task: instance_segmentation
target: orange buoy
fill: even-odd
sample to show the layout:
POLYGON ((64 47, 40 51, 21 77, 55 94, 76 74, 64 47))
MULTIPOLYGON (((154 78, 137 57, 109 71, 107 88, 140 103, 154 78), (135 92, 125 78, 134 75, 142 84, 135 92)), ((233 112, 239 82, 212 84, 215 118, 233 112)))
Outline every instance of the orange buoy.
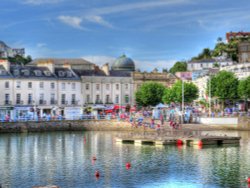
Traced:
POLYGON ((129 169, 131 168, 131 163, 127 162, 126 164, 126 168, 129 169))
POLYGON ((178 144, 176 145, 183 145, 183 141, 179 139, 178 139, 176 143, 178 144))
POLYGON ((93 155, 92 160, 96 161, 94 160, 96 160, 98 159, 94 156, 93 155))
POLYGON ((99 171, 96 171, 95 173, 95 177, 98 178, 100 177, 100 175, 99 171))

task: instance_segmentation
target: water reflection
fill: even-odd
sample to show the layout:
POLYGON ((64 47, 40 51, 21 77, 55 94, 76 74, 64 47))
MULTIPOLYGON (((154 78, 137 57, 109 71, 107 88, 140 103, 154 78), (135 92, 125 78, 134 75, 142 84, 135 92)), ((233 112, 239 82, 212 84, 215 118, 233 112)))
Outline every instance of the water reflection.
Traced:
MULTIPOLYGON (((43 185, 54 184, 64 187, 248 187, 244 181, 245 176, 250 176, 250 132, 227 132, 227 136, 241 136, 242 140, 240 146, 234 145, 205 147, 199 148, 184 146, 180 147, 174 146, 159 147, 148 145, 121 144, 114 142, 114 137, 116 133, 100 132, 59 132, 55 133, 29 134, 1 134, 0 139, 0 183, 6 187, 31 187, 35 185, 43 185), (98 169, 100 173, 100 179, 95 179, 95 173, 98 169), (126 169, 126 163, 131 163, 131 168, 126 169), (93 162, 92 157, 96 156, 97 160, 93 162)), ((213 133, 209 132, 209 134, 223 134, 218 132, 213 133)))

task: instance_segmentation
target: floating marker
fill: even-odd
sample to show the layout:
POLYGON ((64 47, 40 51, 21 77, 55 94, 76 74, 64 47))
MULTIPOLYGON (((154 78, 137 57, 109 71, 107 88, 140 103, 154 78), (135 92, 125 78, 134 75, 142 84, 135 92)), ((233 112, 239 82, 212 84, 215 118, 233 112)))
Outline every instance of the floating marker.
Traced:
POLYGON ((126 165, 126 169, 130 169, 131 167, 131 163, 127 162, 126 165))
POLYGON ((100 177, 100 175, 99 171, 96 171, 95 173, 95 177, 98 178, 100 177))
POLYGON ((178 145, 183 145, 183 141, 179 139, 178 139, 176 143, 178 145))

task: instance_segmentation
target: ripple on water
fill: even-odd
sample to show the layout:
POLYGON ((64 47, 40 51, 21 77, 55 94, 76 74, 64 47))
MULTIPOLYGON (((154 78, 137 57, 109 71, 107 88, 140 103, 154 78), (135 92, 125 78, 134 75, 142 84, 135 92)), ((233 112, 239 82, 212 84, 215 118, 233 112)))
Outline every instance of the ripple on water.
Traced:
MULTIPOLYGON (((58 132, 56 133, 34 134, 18 135, 20 134, 6 135, 1 135, 0 140, 0 183, 7 187, 31 187, 35 185, 43 185, 54 184, 64 187, 116 187, 120 188, 127 187, 169 187, 229 187, 245 187, 246 185, 243 181, 250 171, 250 134, 243 135, 243 140, 241 146, 215 147, 206 147, 203 149, 199 149, 191 147, 182 147, 178 148, 175 146, 157 147, 150 145, 137 146, 132 144, 118 144, 113 141, 113 133, 91 132, 58 132), (100 170, 100 178, 97 180, 94 174, 96 170, 100 170), (131 169, 126 169, 126 162, 131 162, 131 169), (96 161, 92 161, 93 156, 97 157, 96 161)), ((241 133, 235 132, 231 134, 238 135, 241 133)))

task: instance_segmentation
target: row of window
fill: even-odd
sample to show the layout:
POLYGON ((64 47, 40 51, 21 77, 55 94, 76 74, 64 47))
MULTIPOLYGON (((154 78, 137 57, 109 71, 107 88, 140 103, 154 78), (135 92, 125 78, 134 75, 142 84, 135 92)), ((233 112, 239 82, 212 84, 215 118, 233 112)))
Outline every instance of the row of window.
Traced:
MULTIPOLYGON (((17 81, 16 84, 16 88, 20 89, 21 87, 21 81, 17 81)), ((5 87, 7 90, 10 86, 9 81, 6 81, 5 83, 5 87)), ((50 83, 50 89, 55 89, 55 83, 54 82, 50 83)), ((66 83, 61 83, 61 89, 64 90, 65 90, 66 87, 66 83)), ((71 83, 71 89, 75 90, 76 89, 76 85, 75 83, 71 83)), ((40 82, 39 84, 39 88, 43 89, 44 87, 44 82, 40 82)), ((32 89, 32 82, 28 82, 28 88, 31 89, 32 89)), ((96 84, 96 90, 100 90, 100 84, 96 84)), ((110 90, 110 84, 106 84, 106 90, 110 90)), ((90 84, 86 84, 86 90, 89 90, 90 86, 90 84)), ((119 90, 119 84, 116 84, 115 86, 116 90, 119 90)), ((129 86, 128 84, 125 84, 125 88, 126 90, 130 87, 129 86)))
MULTIPOLYGON (((46 103, 46 101, 44 99, 44 95, 42 92, 39 96, 39 104, 41 105, 45 105, 46 103)), ((56 98, 54 93, 53 92, 50 96, 50 104, 57 104, 56 98)), ((19 93, 17 93, 16 96, 16 104, 23 104, 23 102, 21 98, 21 94, 19 93)), ((61 94, 61 104, 65 105, 68 104, 66 100, 66 94, 61 94)), ((10 94, 5 94, 5 103, 6 105, 10 105, 11 101, 10 103, 10 94)), ((29 104, 33 104, 33 98, 32 94, 28 94, 28 98, 27 103, 29 104)), ((76 96, 77 95, 73 94, 71 96, 71 104, 77 104, 76 100, 76 96)))
MULTIPOLYGON (((45 105, 46 103, 46 101, 44 99, 44 95, 42 92, 39 96, 39 104, 41 105, 45 105)), ((50 98, 50 104, 57 104, 56 98, 54 93, 51 93, 50 98)), ((21 98, 21 94, 19 93, 17 93, 16 96, 16 104, 23 104, 23 102, 21 98)), ((5 103, 6 105, 10 105, 10 94, 5 94, 5 103)), ((67 104, 66 98, 66 94, 61 94, 61 104, 67 104)), ((33 104, 33 96, 32 94, 28 94, 28 104, 33 104)), ((76 96, 77 95, 73 94, 71 96, 71 104, 76 104, 76 96)), ((106 95, 105 99, 105 103, 112 103, 110 96, 111 95, 106 95)), ((96 95, 96 101, 94 102, 98 103, 102 102, 100 98, 100 95, 96 95)), ((125 95, 125 103, 129 103, 129 95, 125 95)), ((87 95, 86 98, 86 102, 88 103, 92 102, 90 100, 90 95, 87 95)), ((119 95, 116 95, 115 98, 115 103, 119 103, 119 95)))
MULTIPOLYGON (((112 103, 110 96, 111 95, 106 95, 105 98, 105 102, 106 104, 111 103, 112 103)), ((103 102, 102 100, 101 102, 100 95, 96 95, 95 101, 96 99, 95 103, 99 103, 103 102)), ((90 97, 90 95, 86 95, 86 103, 90 103, 91 102, 90 97)), ((125 103, 129 103, 129 95, 125 95, 125 103)), ((119 103, 119 95, 116 95, 115 98, 115 103, 119 103)))
MULTIPOLYGON (((17 81, 16 84, 16 88, 19 89, 21 88, 21 81, 17 81)), ((5 83, 5 87, 7 90, 10 86, 9 81, 6 81, 5 83)), ((66 86, 66 83, 61 83, 61 89, 64 90, 65 90, 66 86)), ((75 83, 71 83, 71 89, 74 90, 76 89, 76 85, 75 83)), ((40 82, 39 84, 39 88, 43 89, 44 87, 44 82, 40 82)), ((53 81, 51 84, 50 82, 50 87, 51 89, 55 89, 55 84, 53 81)), ((32 82, 28 82, 28 88, 31 89, 32 89, 32 82)))
MULTIPOLYGON (((85 87, 86 90, 89 90, 90 88, 90 84, 86 84, 85 87)), ((100 90, 100 88, 101 84, 96 84, 96 90, 100 90)), ((110 84, 106 84, 106 90, 110 90, 110 84)), ((119 84, 115 84, 116 91, 117 90, 119 90, 119 84)), ((126 90, 130 87, 129 86, 128 84, 125 84, 125 88, 126 90)))

